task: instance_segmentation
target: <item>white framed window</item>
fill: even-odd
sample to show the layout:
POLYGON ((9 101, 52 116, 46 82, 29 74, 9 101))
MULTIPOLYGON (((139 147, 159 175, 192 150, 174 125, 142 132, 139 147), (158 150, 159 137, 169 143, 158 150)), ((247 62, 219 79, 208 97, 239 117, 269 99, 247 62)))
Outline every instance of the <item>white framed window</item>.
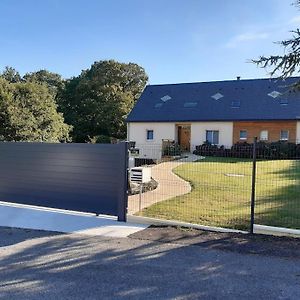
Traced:
POLYGON ((239 136, 240 140, 246 140, 247 138, 247 131, 245 130, 240 130, 240 138, 239 136))
POLYGON ((260 133, 260 140, 263 141, 267 141, 268 139, 268 131, 266 130, 262 130, 260 133))
POLYGON ((206 141, 210 143, 210 144, 217 145, 219 144, 219 131, 213 130, 207 130, 206 133, 206 141))
POLYGON ((146 137, 147 141, 152 141, 154 138, 154 131, 152 130, 147 130, 146 133, 146 137))
POLYGON ((288 141, 289 137, 289 131, 287 130, 281 130, 280 135, 280 140, 283 141, 288 141))

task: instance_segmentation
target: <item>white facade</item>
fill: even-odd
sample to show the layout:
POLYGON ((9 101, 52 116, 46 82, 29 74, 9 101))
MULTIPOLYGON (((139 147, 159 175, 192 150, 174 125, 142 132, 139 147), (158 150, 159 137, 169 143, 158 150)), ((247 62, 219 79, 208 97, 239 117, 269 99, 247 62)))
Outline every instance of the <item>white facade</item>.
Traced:
POLYGON ((177 141, 178 140, 177 133, 177 125, 191 125, 191 138, 190 143, 192 152, 194 150, 196 145, 202 145, 206 140, 206 131, 209 130, 219 131, 219 145, 223 145, 226 147, 231 147, 233 140, 233 122, 194 122, 188 123, 154 122, 134 122, 132 123, 128 123, 127 137, 129 141, 136 141, 136 148, 140 148, 140 157, 160 159, 161 158, 162 140, 165 139, 177 141), (153 140, 147 140, 147 131, 153 130, 153 140))
POLYGON ((162 140, 164 139, 175 140, 175 127, 176 129, 175 123, 144 123, 140 122, 136 123, 135 122, 131 123, 128 123, 127 128, 127 140, 136 142, 136 148, 140 149, 140 157, 145 158, 152 158, 157 159, 161 158, 162 146, 162 140), (147 140, 147 130, 153 130, 153 140, 147 140))
POLYGON ((219 145, 223 145, 226 147, 231 147, 233 143, 233 122, 194 122, 196 123, 191 123, 191 150, 194 150, 195 146, 203 144, 206 140, 206 131, 210 130, 219 131, 219 145))

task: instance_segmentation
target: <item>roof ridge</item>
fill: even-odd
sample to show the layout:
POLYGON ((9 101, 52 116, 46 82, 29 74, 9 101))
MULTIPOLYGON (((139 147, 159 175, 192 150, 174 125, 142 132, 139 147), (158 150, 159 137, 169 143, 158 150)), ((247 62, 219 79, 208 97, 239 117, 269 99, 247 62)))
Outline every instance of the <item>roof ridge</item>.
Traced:
POLYGON ((185 85, 207 83, 215 83, 232 82, 236 82, 255 81, 262 81, 260 80, 268 81, 272 82, 289 80, 296 79, 300 80, 300 75, 299 77, 295 76, 284 79, 280 78, 258 78, 242 79, 236 80, 238 79, 224 80, 206 81, 185 82, 178 83, 154 84, 147 84, 147 88, 149 86, 168 86, 181 85, 185 85))

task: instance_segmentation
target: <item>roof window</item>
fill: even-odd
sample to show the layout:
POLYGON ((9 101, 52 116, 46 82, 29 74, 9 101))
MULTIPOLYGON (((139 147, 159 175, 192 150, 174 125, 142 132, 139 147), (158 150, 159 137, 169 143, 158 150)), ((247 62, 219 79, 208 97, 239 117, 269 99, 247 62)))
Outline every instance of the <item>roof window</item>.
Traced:
POLYGON ((166 96, 161 97, 161 100, 164 102, 169 101, 167 100, 173 99, 168 95, 164 95, 166 96))
POLYGON ((280 99, 280 105, 286 106, 287 104, 288 106, 288 99, 280 99))
POLYGON ((184 108, 192 108, 197 106, 198 104, 198 102, 185 102, 184 104, 184 108))
POLYGON ((231 108, 240 108, 240 101, 236 100, 234 101, 232 101, 231 106, 231 108))
POLYGON ((225 96, 220 93, 217 93, 211 96, 211 97, 216 100, 218 100, 222 98, 223 97, 225 96))
POLYGON ((269 93, 268 92, 268 96, 269 96, 275 99, 276 98, 280 96, 282 94, 280 92, 273 90, 275 91, 273 91, 269 93))
POLYGON ((154 106, 154 108, 161 108, 163 105, 163 103, 156 103, 154 106))

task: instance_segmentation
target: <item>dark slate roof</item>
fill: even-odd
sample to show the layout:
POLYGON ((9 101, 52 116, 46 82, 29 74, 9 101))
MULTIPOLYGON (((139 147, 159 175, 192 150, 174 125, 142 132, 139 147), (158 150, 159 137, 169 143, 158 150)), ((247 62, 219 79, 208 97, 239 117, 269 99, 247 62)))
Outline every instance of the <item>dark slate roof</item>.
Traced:
POLYGON ((300 92, 292 91, 290 85, 300 80, 299 76, 285 80, 265 79, 240 80, 176 84, 152 85, 147 86, 128 117, 126 122, 178 122, 201 121, 230 121, 265 120, 293 120, 300 119, 300 92), (224 96, 217 100, 211 97, 219 93, 224 96), (267 95, 275 91, 274 96, 279 95, 275 98, 267 95))

